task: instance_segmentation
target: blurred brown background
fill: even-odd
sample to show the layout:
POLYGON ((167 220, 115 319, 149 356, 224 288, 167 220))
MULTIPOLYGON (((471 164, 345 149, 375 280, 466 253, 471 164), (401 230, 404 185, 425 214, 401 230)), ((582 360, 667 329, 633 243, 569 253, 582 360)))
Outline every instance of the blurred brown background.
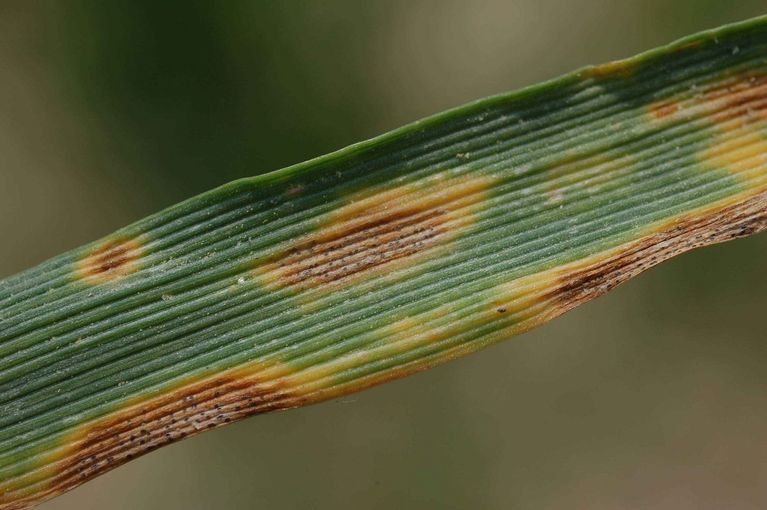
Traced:
MULTIPOLYGON (((477 0, 175 2, 74 0, 0 2, 0 233, 3 237, 0 276, 9 275, 180 200, 235 178, 265 172, 321 154, 472 99, 534 83, 587 64, 628 56, 687 34, 765 12, 763 0, 477 0)), ((41 507, 46 510, 94 508, 125 509, 466 508, 583 509, 761 509, 767 507, 767 378, 764 316, 767 299, 764 258, 767 235, 685 255, 534 332, 446 366, 354 396, 313 407, 254 418, 158 450, 41 507)))

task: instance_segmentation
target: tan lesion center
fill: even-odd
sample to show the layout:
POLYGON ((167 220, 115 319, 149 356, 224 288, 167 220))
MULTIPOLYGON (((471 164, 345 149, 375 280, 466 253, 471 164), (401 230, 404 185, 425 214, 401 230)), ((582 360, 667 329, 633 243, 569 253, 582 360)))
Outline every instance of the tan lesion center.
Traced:
POLYGON ((455 238, 462 228, 471 223, 476 204, 484 200, 484 192, 491 182, 488 177, 449 177, 438 175, 418 184, 406 184, 387 189, 351 196, 347 203, 331 214, 318 230, 298 239, 290 246, 280 251, 256 270, 267 282, 283 287, 302 288, 316 288, 360 278, 382 269, 394 269, 395 264, 413 261, 419 256, 455 238))
POLYGON ((141 243, 134 239, 116 239, 104 243, 92 250, 76 264, 75 272, 78 278, 89 280, 95 283, 100 283, 117 280, 134 272, 137 268, 137 262, 141 257, 141 243))

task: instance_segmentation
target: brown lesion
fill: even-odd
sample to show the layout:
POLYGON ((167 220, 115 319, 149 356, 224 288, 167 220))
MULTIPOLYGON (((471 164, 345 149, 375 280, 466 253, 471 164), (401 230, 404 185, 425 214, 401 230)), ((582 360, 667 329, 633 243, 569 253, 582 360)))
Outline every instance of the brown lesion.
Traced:
POLYGON ((705 90, 703 97, 704 102, 715 104, 718 109, 711 118, 718 123, 722 123, 739 118, 746 123, 750 123, 767 119, 767 76, 761 73, 745 73, 736 77, 734 81, 714 86, 705 90))
POLYGON ((707 90, 703 99, 716 108, 711 117, 717 129, 709 144, 697 157, 705 168, 722 169, 740 177, 742 182, 747 183, 760 176, 767 162, 767 139, 762 132, 767 122, 767 75, 750 73, 739 77, 734 81, 707 90))
POLYGON ((756 193, 745 194, 664 222, 651 225, 644 235, 640 234, 636 240, 573 262, 519 278, 496 287, 493 291, 495 297, 488 302, 485 316, 488 321, 501 320, 512 314, 516 321, 494 334, 494 341, 501 341, 539 326, 582 304, 605 294, 614 288, 646 270, 668 259, 693 249, 751 235, 767 229, 767 190, 756 193))
POLYGON ((650 112, 652 117, 656 120, 662 120, 675 114, 680 110, 680 106, 677 102, 671 101, 662 101, 657 103, 653 103, 650 107, 650 112))
POLYGON ((692 98, 688 95, 695 90, 678 96, 665 98, 650 104, 649 109, 650 117, 656 121, 661 121, 678 118, 680 114, 702 107, 709 113, 701 112, 703 116, 708 116, 714 124, 722 124, 735 120, 740 120, 742 124, 750 124, 755 122, 767 120, 767 76, 762 72, 751 72, 725 75, 719 82, 700 87, 692 98))
POLYGON ((385 190, 379 190, 366 196, 353 196, 346 205, 342 206, 315 232, 297 240, 290 246, 280 251, 255 270, 266 282, 280 286, 300 289, 323 287, 347 282, 387 269, 393 269, 397 263, 407 263, 454 238, 462 228, 471 223, 473 206, 484 199, 484 192, 491 181, 487 178, 450 178, 439 176, 419 185, 404 185, 385 190))
POLYGON ((99 282, 113 281, 128 275, 137 270, 137 263, 141 256, 141 243, 135 239, 114 239, 104 243, 87 253, 77 264, 75 272, 79 278, 99 282))
POLYGON ((282 282, 287 286, 302 285, 316 286, 335 282, 402 258, 412 256, 437 244, 446 233, 447 211, 440 209, 430 211, 414 212, 387 212, 377 217, 370 217, 365 223, 321 240, 308 240, 287 251, 276 263, 282 282))
POLYGON ((601 261, 572 270, 563 270, 553 287, 542 299, 552 299, 558 314, 604 294, 638 274, 670 258, 693 249, 751 235, 767 229, 767 192, 761 192, 740 203, 687 216, 672 221, 658 228, 658 232, 646 236, 635 242, 620 248, 601 261))
POLYGON ((0 498, 0 508, 23 508, 63 493, 130 460, 163 446, 193 435, 252 415, 299 406, 307 402, 310 397, 298 395, 277 378, 263 381, 248 371, 233 371, 226 374, 184 385, 153 398, 137 403, 83 426, 68 437, 62 451, 54 454, 43 469, 54 474, 44 481, 45 489, 23 497, 24 488, 20 487, 0 498), (14 493, 20 494, 14 499, 14 493))
POLYGON ((699 87, 696 94, 691 98, 688 93, 677 97, 665 98, 648 106, 650 118, 656 122, 697 120, 709 124, 711 131, 701 135, 710 139, 705 149, 699 152, 698 158, 703 168, 725 170, 739 176, 745 182, 756 176, 767 161, 767 139, 762 133, 767 124, 767 76, 762 70, 737 73, 726 73, 715 83, 699 87))

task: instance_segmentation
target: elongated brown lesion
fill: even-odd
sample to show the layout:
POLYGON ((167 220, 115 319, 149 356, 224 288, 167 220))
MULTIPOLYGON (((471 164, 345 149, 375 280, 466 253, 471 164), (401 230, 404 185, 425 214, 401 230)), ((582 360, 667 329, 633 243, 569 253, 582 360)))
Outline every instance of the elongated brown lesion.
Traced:
POLYGON ((668 224, 655 227, 657 231, 615 251, 602 260, 575 270, 560 269, 561 274, 551 290, 543 299, 553 298, 557 306, 565 311, 608 292, 621 283, 670 258, 693 249, 751 235, 767 229, 767 192, 761 192, 739 203, 672 220, 668 224))
POLYGON ((679 118, 684 120, 688 117, 680 117, 691 109, 703 107, 711 112, 708 118, 717 126, 735 120, 739 120, 741 125, 767 120, 767 75, 759 72, 748 72, 723 77, 719 82, 700 87, 697 94, 691 97, 687 93, 662 99, 649 105, 650 118, 657 122, 679 118))
POLYGON ((397 263, 407 263, 454 238, 461 230, 472 221, 473 207, 484 199, 484 192, 490 181, 487 177, 453 178, 438 176, 427 183, 420 185, 405 185, 359 197, 352 197, 348 204, 340 207, 322 227, 275 254, 256 270, 268 283, 284 287, 303 289, 327 286, 365 277, 383 269, 394 268, 397 263))
POLYGON ((713 116, 713 120, 718 123, 722 123, 735 119, 740 119, 746 123, 767 120, 767 76, 761 73, 744 73, 731 82, 712 87, 704 92, 703 101, 710 103, 714 103, 718 106, 717 111, 713 116))
POLYGON ((136 239, 115 239, 98 246, 80 260, 77 265, 75 271, 78 277, 98 283, 117 280, 134 272, 137 268, 137 263, 141 256, 141 244, 136 239))
POLYGON ((256 414, 303 405, 308 398, 295 393, 278 379, 263 380, 248 371, 233 371, 226 374, 183 385, 150 399, 134 404, 81 427, 68 437, 63 450, 53 455, 43 469, 54 474, 32 483, 42 483, 46 489, 34 493, 32 497, 24 497, 24 484, 0 497, 0 507, 4 510, 15 507, 24 508, 69 490, 132 459, 175 441, 256 414))
POLYGON ((510 314, 515 316, 516 322, 492 335, 495 341, 502 341, 541 325, 584 303, 601 296, 644 271, 668 259, 693 249, 748 236, 767 229, 767 191, 763 187, 760 191, 731 198, 721 203, 649 226, 644 234, 638 232, 636 240, 589 256, 579 260, 526 276, 502 284, 493 289, 493 297, 488 303, 484 317, 487 321, 504 320, 510 314))
POLYGON ((412 256, 437 244, 446 233, 447 213, 442 208, 429 211, 411 212, 395 212, 373 216, 361 225, 351 227, 326 239, 306 241, 289 250, 276 264, 282 280, 287 285, 319 285, 336 282, 403 258, 412 256))
POLYGON ((767 161, 767 138, 763 135, 767 122, 767 75, 763 72, 751 71, 724 75, 715 83, 700 87, 695 95, 690 97, 688 92, 682 96, 666 98, 649 106, 650 117, 654 122, 687 121, 694 112, 698 120, 709 124, 712 129, 709 141, 705 149, 699 152, 698 158, 703 168, 728 171, 747 183, 767 161))

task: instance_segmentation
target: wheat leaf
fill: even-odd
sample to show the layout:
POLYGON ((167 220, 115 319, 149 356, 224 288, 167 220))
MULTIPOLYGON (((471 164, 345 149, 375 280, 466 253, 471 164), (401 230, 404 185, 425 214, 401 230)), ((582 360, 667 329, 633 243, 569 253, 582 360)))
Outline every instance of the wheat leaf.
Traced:
POLYGON ((596 296, 667 258, 693 248, 752 234, 767 226, 767 18, 760 18, 694 36, 632 59, 584 69, 541 85, 475 102, 320 158, 255 178, 237 181, 182 203, 0 283, 0 509, 22 508, 56 495, 152 449, 250 415, 317 402, 425 369, 529 330, 596 296))

